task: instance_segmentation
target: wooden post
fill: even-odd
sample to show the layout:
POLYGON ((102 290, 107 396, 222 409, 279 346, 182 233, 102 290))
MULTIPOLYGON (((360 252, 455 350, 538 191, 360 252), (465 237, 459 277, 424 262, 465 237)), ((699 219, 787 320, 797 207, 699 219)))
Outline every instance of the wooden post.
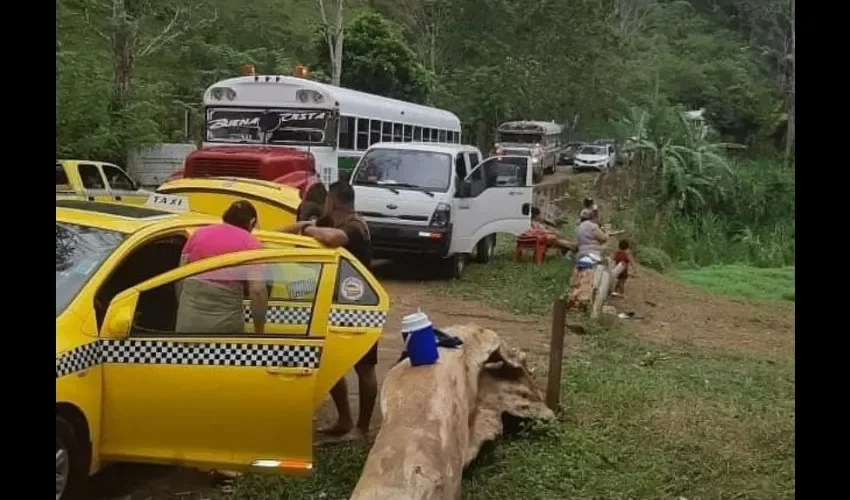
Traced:
POLYGON ((559 298, 553 303, 552 318, 552 326, 550 343, 549 362, 546 401, 548 407, 554 411, 559 406, 561 391, 562 367, 564 346, 566 313, 567 307, 567 302, 565 298, 559 298))

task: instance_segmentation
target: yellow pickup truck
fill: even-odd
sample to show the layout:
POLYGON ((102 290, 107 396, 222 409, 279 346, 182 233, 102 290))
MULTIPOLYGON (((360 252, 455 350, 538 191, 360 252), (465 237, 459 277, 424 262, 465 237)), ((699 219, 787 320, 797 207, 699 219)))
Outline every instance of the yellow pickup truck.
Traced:
POLYGON ((102 202, 109 201, 117 201, 134 204, 144 204, 152 192, 144 189, 122 169, 114 164, 87 160, 56 160, 56 193, 57 199, 73 199, 102 202))

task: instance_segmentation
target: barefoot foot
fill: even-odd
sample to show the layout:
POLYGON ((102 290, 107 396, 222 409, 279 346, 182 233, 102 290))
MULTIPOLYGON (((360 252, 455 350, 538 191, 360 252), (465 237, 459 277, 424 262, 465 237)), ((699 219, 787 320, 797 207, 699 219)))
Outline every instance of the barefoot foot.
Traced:
POLYGON ((324 428, 318 430, 319 434, 323 434, 329 436, 343 436, 351 432, 353 427, 353 423, 342 423, 338 422, 338 423, 331 427, 324 428))

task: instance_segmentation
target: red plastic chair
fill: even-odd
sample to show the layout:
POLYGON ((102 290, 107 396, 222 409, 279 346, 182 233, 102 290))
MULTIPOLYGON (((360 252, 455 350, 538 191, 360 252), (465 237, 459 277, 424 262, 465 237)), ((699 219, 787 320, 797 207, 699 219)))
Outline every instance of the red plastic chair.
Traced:
POLYGON ((547 239, 545 235, 525 235, 517 236, 516 243, 515 260, 520 261, 525 250, 533 250, 534 262, 538 265, 542 264, 548 247, 547 243, 547 239))

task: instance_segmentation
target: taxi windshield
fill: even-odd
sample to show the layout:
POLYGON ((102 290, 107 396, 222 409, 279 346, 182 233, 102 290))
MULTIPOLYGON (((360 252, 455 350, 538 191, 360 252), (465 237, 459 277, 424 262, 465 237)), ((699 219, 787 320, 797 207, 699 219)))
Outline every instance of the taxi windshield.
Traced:
POLYGON ((76 296, 94 272, 98 269, 100 265, 118 246, 124 238, 123 234, 118 232, 66 223, 56 222, 56 315, 59 316, 76 296))

